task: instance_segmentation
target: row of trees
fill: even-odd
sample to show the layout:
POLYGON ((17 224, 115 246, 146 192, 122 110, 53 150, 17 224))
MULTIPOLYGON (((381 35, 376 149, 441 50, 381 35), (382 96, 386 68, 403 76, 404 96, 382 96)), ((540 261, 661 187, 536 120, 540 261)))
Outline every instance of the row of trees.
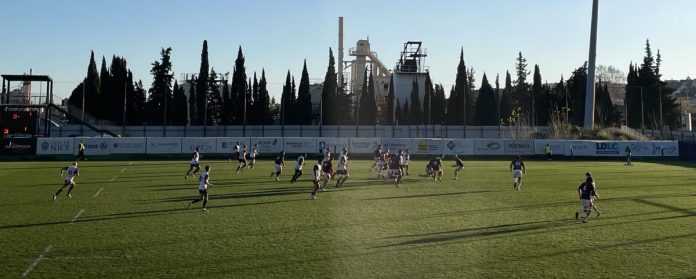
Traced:
MULTIPOLYGON (((308 72, 305 60, 298 88, 293 77, 288 70, 277 112, 274 99, 270 98, 264 70, 259 80, 254 72, 253 78, 246 76, 245 59, 240 46, 235 63, 230 84, 226 75, 220 75, 209 65, 207 41, 203 41, 200 72, 181 84, 174 80, 171 59, 172 48, 161 49, 160 59, 151 64, 152 84, 146 93, 141 81, 135 82, 124 58, 114 56, 108 69, 104 57, 98 73, 93 51, 85 80, 74 89, 69 100, 73 108, 80 109, 85 101, 85 113, 101 119, 117 123, 125 122, 131 125, 145 124, 198 125, 232 125, 247 124, 266 125, 274 123, 274 116, 281 124, 308 125, 319 119, 313 116, 308 72)), ((587 81, 587 66, 583 65, 574 70, 567 80, 562 79, 552 86, 542 82, 540 67, 535 64, 533 72, 527 70, 528 64, 520 51, 515 64, 515 81, 507 71, 502 89, 497 75, 493 86, 484 72, 479 89, 474 88, 474 70, 466 66, 462 50, 459 59, 455 82, 447 99, 442 84, 434 84, 427 73, 422 87, 414 79, 410 95, 403 102, 395 97, 393 76, 383 108, 377 108, 374 77, 365 72, 363 86, 353 98, 337 80, 333 52, 329 48, 329 65, 326 72, 321 99, 321 122, 327 125, 346 124, 403 124, 484 125, 548 125, 553 114, 563 115, 563 119, 575 125, 582 125, 587 81), (378 123, 378 113, 380 109, 385 118, 378 123), (532 82, 527 81, 532 73, 532 82)), ((642 65, 630 64, 626 87, 626 118, 629 126, 636 128, 645 126, 655 128, 661 124, 676 127, 679 123, 679 114, 676 101, 671 96, 672 91, 661 81, 660 68, 661 58, 659 51, 655 60, 648 41, 642 65)), ((596 89, 595 119, 597 124, 604 126, 617 125, 622 114, 611 101, 608 84, 602 78, 616 82, 620 80, 621 72, 612 67, 600 71, 600 80, 596 89)))

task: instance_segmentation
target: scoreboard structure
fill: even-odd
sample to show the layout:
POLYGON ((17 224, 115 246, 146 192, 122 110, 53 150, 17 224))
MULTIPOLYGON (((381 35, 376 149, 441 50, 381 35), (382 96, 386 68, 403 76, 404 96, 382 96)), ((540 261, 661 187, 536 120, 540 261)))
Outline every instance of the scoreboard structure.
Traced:
POLYGON ((53 81, 48 75, 6 75, 2 74, 2 91, 0 95, 0 137, 5 138, 49 136, 51 128, 50 119, 51 112, 56 106, 52 103, 53 99, 53 81), (39 93, 32 92, 32 85, 36 83, 41 83, 36 89, 40 88, 39 93))

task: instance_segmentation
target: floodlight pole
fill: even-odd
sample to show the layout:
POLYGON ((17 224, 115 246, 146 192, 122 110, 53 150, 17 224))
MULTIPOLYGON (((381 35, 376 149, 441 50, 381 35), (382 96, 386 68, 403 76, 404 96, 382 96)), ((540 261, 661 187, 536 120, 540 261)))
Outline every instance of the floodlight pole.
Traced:
POLYGON ((594 84, 595 80, 595 72, 596 52, 597 38, 598 4, 599 0, 593 0, 590 45, 588 65, 588 74, 586 90, 585 103, 584 128, 588 129, 592 129, 594 124, 595 96, 595 88, 594 84))

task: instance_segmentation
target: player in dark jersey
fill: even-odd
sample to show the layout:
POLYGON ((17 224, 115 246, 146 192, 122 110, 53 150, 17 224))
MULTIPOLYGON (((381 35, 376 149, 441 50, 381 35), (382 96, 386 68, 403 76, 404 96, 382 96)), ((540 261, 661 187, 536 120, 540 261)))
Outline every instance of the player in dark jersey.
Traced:
POLYGON ((516 191, 519 191, 521 187, 523 174, 526 173, 526 169, 524 164, 522 161, 521 156, 517 156, 517 158, 511 162, 510 167, 510 171, 512 172, 513 178, 513 186, 516 191))
POLYGON ((429 177, 434 176, 434 168, 437 164, 438 160, 438 158, 433 158, 435 159, 431 159, 427 164, 425 168, 425 177, 427 178, 431 178, 429 177))
POLYGON ((596 193, 597 186, 596 185, 596 178, 595 180, 591 173, 592 172, 587 172, 585 175, 587 179, 587 177, 591 177, 593 180, 593 184, 595 188, 595 196, 592 197, 592 209, 597 212, 596 217, 599 217, 601 214, 601 212, 596 205, 596 203, 595 199, 597 198, 596 193))
POLYGON ((249 162, 247 166, 252 171, 256 161, 256 157, 258 156, 258 144, 254 144, 251 151, 248 155, 249 155, 249 162))
MULTIPOLYGON (((583 219, 583 223, 587 223, 591 214, 593 205, 593 197, 597 196, 596 190, 594 184, 593 177, 587 177, 585 182, 579 186, 577 191, 583 207, 584 214, 583 219)), ((577 211, 576 213, 576 219, 580 218, 577 211)))
POLYGON ((237 173, 241 173, 239 172, 244 170, 243 169, 247 167, 247 147, 245 144, 242 149, 238 152, 238 166, 236 172, 237 173))
POLYGON ((192 169, 194 177, 195 175, 200 169, 199 162, 200 156, 199 149, 200 149, 197 145, 190 161, 190 167, 185 176, 185 179, 188 179, 188 177, 191 173, 192 169))
MULTIPOLYGON (((378 145, 376 149, 375 149, 373 153, 374 157, 374 162, 372 166, 371 166, 369 170, 370 172, 378 166, 378 164, 383 157, 382 150, 382 145, 378 145)), ((377 169, 379 173, 380 170, 381 169, 377 169)))
POLYGON ((275 180, 279 182, 279 176, 282 172, 282 169, 284 165, 284 161, 285 151, 281 151, 275 158, 274 161, 275 167, 275 171, 271 171, 271 177, 272 179, 275 174, 275 180))
POLYGON ((322 170, 324 179, 324 181, 321 187, 322 191, 326 191, 326 187, 332 178, 335 173, 334 173, 332 161, 332 157, 333 156, 329 155, 327 160, 323 160, 322 166, 322 170))
POLYGON ((432 172, 434 181, 442 181, 443 172, 442 165, 442 161, 440 157, 437 157, 435 160, 434 164, 432 166, 432 172))
POLYGON ((452 166, 455 168, 454 172, 455 180, 458 180, 458 174, 464 167, 462 160, 457 156, 459 155, 455 155, 455 164, 452 166))

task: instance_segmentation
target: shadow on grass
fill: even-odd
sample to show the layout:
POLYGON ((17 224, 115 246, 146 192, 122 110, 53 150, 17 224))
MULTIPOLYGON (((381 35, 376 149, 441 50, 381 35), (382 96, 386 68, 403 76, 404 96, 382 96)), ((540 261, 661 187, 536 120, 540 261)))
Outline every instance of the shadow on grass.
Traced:
POLYGON ((461 195, 474 194, 487 193, 498 192, 500 191, 483 190, 481 191, 476 191, 454 192, 447 193, 429 194, 419 195, 399 196, 385 197, 379 198, 375 198, 365 199, 368 200, 382 200, 401 199, 416 198, 431 197, 446 196, 461 195))
MULTIPOLYGON (((86 223, 98 221, 105 221, 122 219, 144 217, 149 217, 161 215, 165 215, 177 213, 181 213, 194 210, 194 207, 190 210, 185 209, 187 204, 182 203, 182 206, 178 208, 155 210, 118 213, 90 217, 86 217, 73 221, 68 220, 64 221, 49 222, 29 224, 21 224, 0 226, 0 230, 6 229, 25 228, 38 227, 42 226, 78 223, 86 223)), ((307 199, 281 200, 277 201, 259 202, 224 205, 215 205, 207 206, 208 209, 212 209, 231 208, 247 206, 255 206, 273 204, 294 202, 301 201, 309 201, 308 197, 307 199)), ((185 201, 190 201, 193 199, 190 198, 185 201)))

